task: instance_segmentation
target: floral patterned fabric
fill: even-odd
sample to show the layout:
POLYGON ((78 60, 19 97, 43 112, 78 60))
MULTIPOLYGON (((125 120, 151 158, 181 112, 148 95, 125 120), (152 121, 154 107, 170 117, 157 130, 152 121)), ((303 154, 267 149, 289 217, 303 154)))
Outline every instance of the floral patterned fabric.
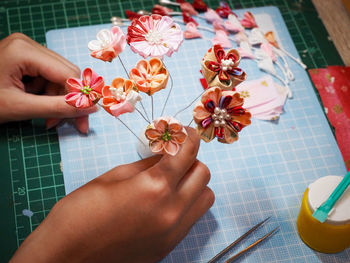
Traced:
POLYGON ((328 118, 331 124, 335 129, 336 138, 341 152, 343 156, 347 169, 350 170, 350 93, 350 67, 334 66, 329 66, 328 68, 316 69, 310 69, 309 73, 314 84, 320 95, 328 118))

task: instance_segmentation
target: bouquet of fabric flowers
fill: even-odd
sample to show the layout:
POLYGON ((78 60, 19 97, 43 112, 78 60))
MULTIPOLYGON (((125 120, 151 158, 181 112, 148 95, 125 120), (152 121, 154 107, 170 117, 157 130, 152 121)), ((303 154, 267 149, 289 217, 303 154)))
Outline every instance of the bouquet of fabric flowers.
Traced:
POLYGON ((88 44, 92 57, 111 63, 117 56, 128 78, 116 77, 109 85, 105 85, 103 78, 90 68, 86 68, 82 74, 82 79, 70 78, 66 82, 69 92, 64 99, 69 105, 79 108, 86 108, 98 104, 106 111, 124 124, 152 154, 165 154, 176 155, 182 144, 186 141, 187 135, 185 128, 176 118, 177 114, 188 108, 199 99, 193 110, 193 119, 197 125, 197 131, 199 135, 206 143, 217 137, 218 141, 224 143, 232 143, 238 139, 238 133, 246 126, 250 124, 251 114, 242 107, 243 99, 235 90, 235 86, 246 79, 246 73, 238 67, 241 57, 238 51, 234 49, 226 51, 219 45, 215 45, 205 54, 201 64, 201 71, 208 84, 208 88, 203 91, 194 101, 172 116, 162 116, 168 100, 174 86, 173 80, 163 61, 165 55, 170 57, 173 52, 177 52, 184 38, 181 28, 171 17, 155 14, 135 18, 128 27, 126 36, 118 26, 98 32, 96 40, 92 40, 88 44), (147 144, 139 137, 123 122, 118 117, 123 114, 134 112, 135 110, 147 123, 143 136, 148 140, 147 144), (159 118, 154 118, 153 101, 153 96, 159 91, 166 88, 168 82, 172 83, 159 118), (126 47, 126 42, 133 52, 143 57, 129 72, 126 68, 119 55, 126 47), (141 92, 147 94, 151 100, 151 118, 142 102, 141 92))

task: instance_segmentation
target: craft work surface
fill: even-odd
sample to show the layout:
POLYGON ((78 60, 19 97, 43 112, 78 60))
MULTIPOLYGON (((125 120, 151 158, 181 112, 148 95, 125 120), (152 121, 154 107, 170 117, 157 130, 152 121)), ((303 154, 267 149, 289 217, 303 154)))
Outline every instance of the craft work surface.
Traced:
MULTIPOLYGON (((296 78, 290 85, 294 95, 294 99, 286 101, 285 112, 277 123, 253 120, 252 125, 241 131, 239 141, 231 145, 220 144, 215 141, 209 144, 201 143, 198 158, 209 166, 212 174, 210 185, 216 195, 216 202, 209 212, 197 222, 189 234, 163 262, 204 262, 208 260, 256 223, 271 215, 272 219, 241 246, 244 247, 276 226, 280 225, 280 230, 260 247, 245 257, 244 262, 348 262, 350 258, 350 249, 335 255, 320 254, 307 247, 298 236, 295 223, 299 211, 302 195, 307 185, 321 176, 345 174, 345 166, 333 136, 306 72, 295 63, 289 61, 296 78)), ((139 159, 136 149, 136 139, 128 130, 112 117, 101 110, 91 117, 90 125, 91 129, 88 136, 79 135, 69 124, 59 128, 59 137, 65 185, 67 194, 100 174, 117 165, 134 161, 139 159)), ((166 109, 166 114, 171 115, 186 105, 203 91, 199 81, 200 62, 211 43, 206 39, 184 40, 179 52, 173 54, 171 59, 165 58, 165 63, 174 80, 174 89, 166 109)), ((117 60, 110 64, 90 58, 87 44, 99 30, 111 25, 99 25, 50 31, 46 35, 49 47, 83 68, 90 66, 99 74, 104 76, 107 84, 116 76, 125 77, 125 73, 117 60)), ((282 46, 296 57, 298 55, 278 9, 273 7, 249 9, 256 17, 258 23, 263 31, 273 30, 282 46)), ((120 117, 138 134, 147 124, 135 113, 120 117)), ((255 61, 243 60, 240 65, 248 74, 248 80, 257 79, 264 75, 257 67, 255 61)), ((135 65, 139 57, 128 49, 120 55, 128 69, 135 65)), ((159 116, 168 89, 155 93, 155 116, 159 116)), ((191 121, 191 109, 177 116, 185 125, 191 121)), ((150 109, 150 99, 143 95, 146 108, 150 109)), ((204 38, 212 38, 211 34, 207 31, 204 38)), ((236 10, 239 16, 243 15, 244 10, 236 10)), ((204 21, 199 21, 202 25, 206 25, 204 21)))

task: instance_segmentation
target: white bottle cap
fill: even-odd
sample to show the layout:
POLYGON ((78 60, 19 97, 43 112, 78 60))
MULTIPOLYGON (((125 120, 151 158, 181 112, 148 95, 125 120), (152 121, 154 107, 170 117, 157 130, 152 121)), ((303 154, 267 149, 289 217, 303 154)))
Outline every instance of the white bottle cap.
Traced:
MULTIPOLYGON (((344 177, 341 176, 327 176, 320 178, 309 185, 308 200, 308 204, 312 213, 326 201, 344 177)), ((350 223, 350 187, 348 187, 343 194, 338 200, 335 204, 333 208, 330 212, 326 221, 326 223, 336 225, 344 225, 350 223)))

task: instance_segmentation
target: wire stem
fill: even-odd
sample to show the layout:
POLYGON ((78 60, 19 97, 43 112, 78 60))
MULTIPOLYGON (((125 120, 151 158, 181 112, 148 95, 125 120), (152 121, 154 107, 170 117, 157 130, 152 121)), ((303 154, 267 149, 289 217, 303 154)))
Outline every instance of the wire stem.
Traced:
POLYGON ((128 79, 129 75, 128 72, 124 64, 119 55, 118 54, 118 58, 120 62, 121 63, 123 68, 124 68, 125 73, 126 73, 128 79))
MULTIPOLYGON (((164 112, 166 106, 171 93, 173 88, 173 79, 170 72, 168 70, 171 82, 171 86, 169 91, 165 102, 163 106, 163 108, 161 112, 161 116, 163 116, 164 112)), ((163 60, 163 64, 166 69, 167 69, 164 63, 164 62, 163 60)))
POLYGON ((130 127, 119 118, 117 117, 118 120, 132 133, 142 144, 146 147, 145 143, 132 131, 130 127))
POLYGON ((206 90, 205 89, 200 93, 202 94, 200 94, 188 105, 184 108, 178 111, 174 116, 175 119, 176 117, 179 113, 180 113, 184 111, 188 108, 196 101, 197 101, 197 99, 201 97, 206 90))
POLYGON ((135 109, 142 117, 146 122, 150 124, 150 122, 142 113, 139 109, 135 107, 135 109))

